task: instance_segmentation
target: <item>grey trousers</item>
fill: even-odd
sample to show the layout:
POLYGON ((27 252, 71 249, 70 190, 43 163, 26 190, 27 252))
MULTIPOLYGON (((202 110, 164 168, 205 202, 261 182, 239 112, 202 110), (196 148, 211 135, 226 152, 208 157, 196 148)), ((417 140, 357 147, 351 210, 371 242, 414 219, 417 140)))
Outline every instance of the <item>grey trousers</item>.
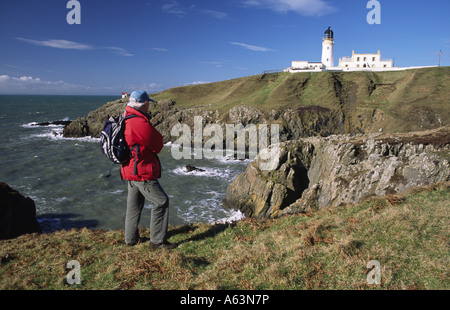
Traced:
POLYGON ((138 242, 140 237, 139 235, 138 226, 143 208, 144 208, 145 199, 152 203, 152 207, 150 223, 150 241, 154 243, 162 243, 166 242, 169 216, 169 198, 157 180, 149 180, 147 181, 128 181, 128 187, 127 206, 125 224, 125 240, 126 244, 134 244, 138 242))

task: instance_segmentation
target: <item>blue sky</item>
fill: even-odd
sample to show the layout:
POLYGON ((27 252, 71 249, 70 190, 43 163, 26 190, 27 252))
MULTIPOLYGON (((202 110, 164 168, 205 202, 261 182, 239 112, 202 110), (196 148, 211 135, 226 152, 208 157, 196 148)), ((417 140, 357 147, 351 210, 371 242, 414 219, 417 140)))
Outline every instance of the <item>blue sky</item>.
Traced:
POLYGON ((381 0, 381 24, 369 25, 365 19, 370 10, 366 8, 368 0, 143 0, 118 1, 80 0, 81 24, 68 24, 66 18, 71 9, 66 8, 67 0, 0 0, 0 94, 70 94, 119 95, 123 91, 143 89, 151 93, 178 86, 218 81, 261 73, 265 70, 289 68, 292 60, 320 61, 322 36, 329 25, 335 33, 335 65, 341 56, 351 56, 352 50, 358 53, 375 53, 381 49, 382 58, 393 59, 395 66, 436 66, 442 49, 441 65, 450 66, 450 0, 381 0))

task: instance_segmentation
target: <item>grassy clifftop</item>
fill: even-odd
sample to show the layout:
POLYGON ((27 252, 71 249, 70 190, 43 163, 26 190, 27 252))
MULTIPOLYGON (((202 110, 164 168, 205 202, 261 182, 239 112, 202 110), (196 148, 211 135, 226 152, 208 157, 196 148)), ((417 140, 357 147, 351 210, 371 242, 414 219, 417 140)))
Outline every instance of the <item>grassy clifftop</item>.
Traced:
MULTIPOLYGON (((209 123, 227 124, 247 120, 257 123, 273 122, 281 124, 281 136, 287 139, 316 135, 378 132, 381 127, 384 132, 406 132, 437 128, 448 124, 450 117, 450 67, 442 67, 389 72, 347 72, 283 73, 264 74, 205 84, 172 88, 152 95, 160 104, 152 107, 152 123, 165 136, 165 141, 171 141, 170 130, 175 123, 191 124, 195 115, 204 115, 209 123)), ((78 119, 64 128, 64 137, 75 137, 87 135, 98 136, 105 121, 110 115, 120 115, 126 107, 126 100, 118 100, 106 104, 84 117, 78 119)))
POLYGON ((301 73, 292 74, 286 73, 265 74, 206 84, 173 88, 153 95, 157 100, 168 99, 175 100, 179 106, 188 107, 206 105, 212 110, 216 109, 225 113, 231 108, 243 104, 257 107, 267 112, 272 109, 279 110, 290 108, 294 109, 310 106, 319 106, 331 109, 340 109, 363 122, 365 117, 378 117, 386 129, 415 130, 435 128, 444 125, 445 121, 449 119, 450 87, 450 67, 431 68, 388 72, 335 72, 301 73), (388 122, 393 119, 402 120, 394 125, 388 122))
POLYGON ((396 290, 405 289, 448 290, 450 286, 448 275, 449 239, 449 219, 448 205, 450 190, 448 182, 416 190, 405 196, 395 195, 372 199, 357 205, 349 205, 269 220, 257 219, 245 219, 233 225, 225 224, 210 225, 196 224, 169 228, 170 241, 179 243, 179 247, 171 251, 165 250, 149 251, 149 229, 142 229, 143 240, 134 247, 125 246, 123 231, 81 230, 60 231, 49 234, 29 234, 14 239, 0 241, 0 289, 60 289, 64 290, 117 289, 392 289, 396 290), (81 285, 68 285, 66 279, 68 272, 65 265, 72 260, 78 260, 81 270, 81 285), (380 264, 381 285, 369 284, 367 262, 377 260, 380 264))

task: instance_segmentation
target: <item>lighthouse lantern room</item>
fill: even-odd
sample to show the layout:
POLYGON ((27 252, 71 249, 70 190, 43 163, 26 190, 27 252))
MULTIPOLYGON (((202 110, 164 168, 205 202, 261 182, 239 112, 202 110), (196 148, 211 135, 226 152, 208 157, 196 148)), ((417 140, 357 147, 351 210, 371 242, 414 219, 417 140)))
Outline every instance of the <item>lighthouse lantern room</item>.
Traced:
POLYGON ((334 55, 333 51, 334 47, 334 34, 330 27, 328 27, 328 28, 324 33, 323 41, 322 46, 322 62, 325 67, 325 68, 329 68, 334 67, 334 55))

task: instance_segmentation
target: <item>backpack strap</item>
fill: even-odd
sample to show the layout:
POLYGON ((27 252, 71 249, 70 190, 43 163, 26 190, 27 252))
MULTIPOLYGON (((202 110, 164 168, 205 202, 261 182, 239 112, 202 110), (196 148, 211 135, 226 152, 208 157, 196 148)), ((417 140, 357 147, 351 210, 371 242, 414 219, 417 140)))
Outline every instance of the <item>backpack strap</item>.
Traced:
POLYGON ((132 118, 137 117, 139 116, 135 114, 131 114, 127 116, 124 116, 124 120, 125 120, 132 118))

